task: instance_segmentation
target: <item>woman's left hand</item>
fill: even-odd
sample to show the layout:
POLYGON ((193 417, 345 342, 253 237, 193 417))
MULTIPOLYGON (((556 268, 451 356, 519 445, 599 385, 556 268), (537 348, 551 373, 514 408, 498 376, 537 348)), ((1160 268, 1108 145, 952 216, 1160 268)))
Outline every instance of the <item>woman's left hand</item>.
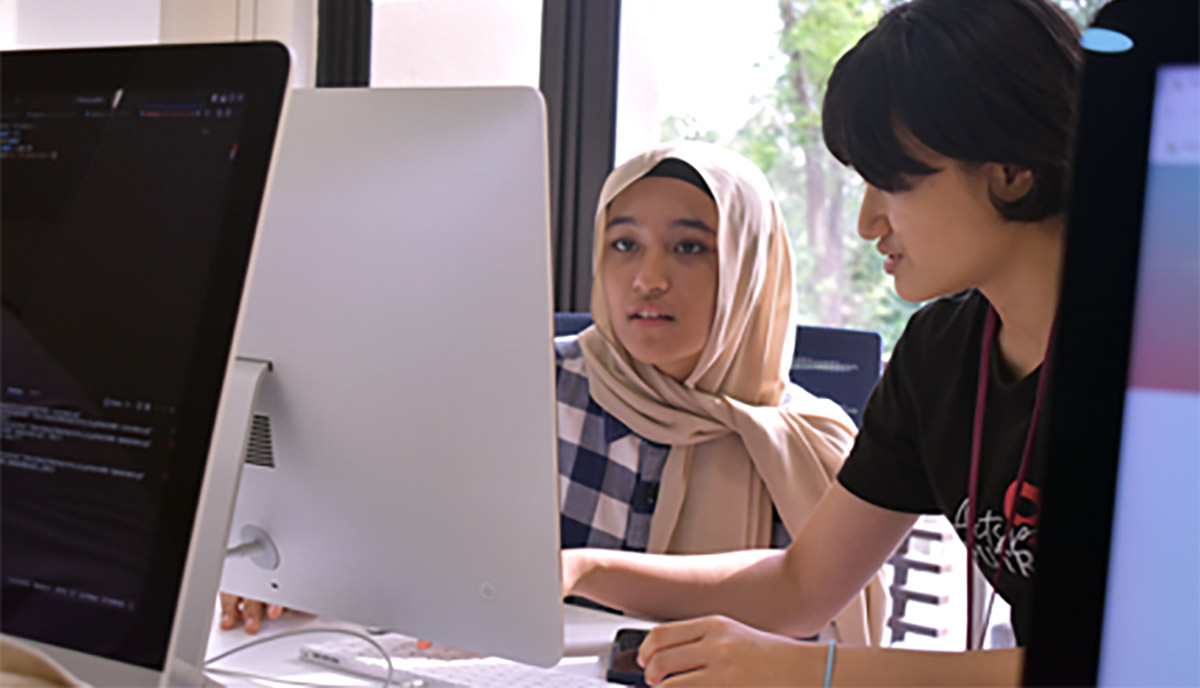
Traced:
POLYGON ((723 616, 712 616, 656 626, 641 644, 637 661, 643 666, 646 681, 649 685, 670 688, 689 686, 782 686, 823 685, 826 648, 755 629, 723 616))

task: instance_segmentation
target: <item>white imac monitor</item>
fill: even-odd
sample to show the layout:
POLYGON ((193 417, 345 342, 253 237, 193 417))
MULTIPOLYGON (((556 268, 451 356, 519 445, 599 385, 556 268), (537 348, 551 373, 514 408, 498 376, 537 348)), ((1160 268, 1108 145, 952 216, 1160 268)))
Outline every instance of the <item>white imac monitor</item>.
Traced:
POLYGON ((231 404, 244 406, 243 420, 222 430, 248 448, 228 544, 234 548, 261 530, 273 544, 278 558, 263 552, 226 560, 222 590, 338 619, 391 629, 471 651, 547 666, 561 658, 562 642, 546 129, 543 99, 535 89, 520 87, 296 90, 289 96, 237 348, 242 378, 230 388, 231 404))

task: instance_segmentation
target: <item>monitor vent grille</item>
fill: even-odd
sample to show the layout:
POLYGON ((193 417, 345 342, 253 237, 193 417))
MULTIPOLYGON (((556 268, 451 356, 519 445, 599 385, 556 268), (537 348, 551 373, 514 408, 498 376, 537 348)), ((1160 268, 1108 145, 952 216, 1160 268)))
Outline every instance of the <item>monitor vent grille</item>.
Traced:
POLYGON ((246 463, 271 468, 275 467, 271 434, 270 416, 255 414, 251 426, 245 458, 246 463))

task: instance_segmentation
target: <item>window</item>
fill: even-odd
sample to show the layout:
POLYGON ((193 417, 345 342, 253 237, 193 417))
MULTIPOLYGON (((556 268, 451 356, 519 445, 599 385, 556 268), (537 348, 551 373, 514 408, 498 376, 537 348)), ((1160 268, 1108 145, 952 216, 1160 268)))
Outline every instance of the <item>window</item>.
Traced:
POLYGON ((796 309, 801 322, 881 331, 889 351, 916 306, 898 299, 872 245, 860 239, 855 232, 858 206, 864 187, 856 174, 833 159, 825 149, 820 130, 820 107, 826 80, 835 60, 876 21, 882 11, 881 2, 853 0, 824 0, 820 2, 761 0, 740 4, 737 12, 728 12, 719 2, 687 0, 627 0, 623 1, 618 94, 616 159, 620 161, 656 142, 683 137, 721 143, 747 156, 765 171, 780 202, 792 240, 796 273, 796 309))
MULTIPOLYGON (((876 330, 882 333, 889 353, 916 305, 899 300, 872 244, 856 236, 857 216, 864 185, 856 174, 836 161, 826 150, 821 135, 820 110, 826 82, 834 62, 898 0, 756 0, 739 3, 735 13, 722 0, 622 0, 615 159, 618 163, 654 143, 679 138, 700 139, 723 144, 746 155, 764 170, 780 202, 790 234, 795 258, 796 310, 802 323, 876 330)), ((1057 0, 1082 25, 1099 7, 1103 0, 1057 0)))

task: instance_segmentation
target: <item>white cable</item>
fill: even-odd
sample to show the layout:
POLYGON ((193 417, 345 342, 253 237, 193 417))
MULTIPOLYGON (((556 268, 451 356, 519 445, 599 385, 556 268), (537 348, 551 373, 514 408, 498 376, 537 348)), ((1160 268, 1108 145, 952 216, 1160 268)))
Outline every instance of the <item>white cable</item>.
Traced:
MULTIPOLYGON (((391 688, 394 669, 392 659, 384 647, 372 638, 365 634, 345 629, 333 628, 313 628, 280 632, 272 635, 254 639, 205 660, 204 665, 206 671, 213 664, 232 655, 262 644, 288 637, 311 634, 326 633, 349 635, 364 640, 377 649, 386 662, 387 668, 387 674, 384 680, 383 688, 391 688)), ((268 680, 280 680, 271 677, 248 674, 242 674, 243 676, 268 680)), ((213 669, 226 673, 241 673, 220 669, 213 669)))
POLYGON ((205 668, 206 673, 256 680, 267 681, 273 683, 298 686, 303 686, 309 688, 341 688, 340 685, 326 684, 318 684, 306 681, 300 681, 275 677, 229 669, 215 668, 205 668))
POLYGON ((259 549, 262 546, 256 542, 244 542, 227 549, 226 553, 226 557, 234 557, 246 555, 259 549))

